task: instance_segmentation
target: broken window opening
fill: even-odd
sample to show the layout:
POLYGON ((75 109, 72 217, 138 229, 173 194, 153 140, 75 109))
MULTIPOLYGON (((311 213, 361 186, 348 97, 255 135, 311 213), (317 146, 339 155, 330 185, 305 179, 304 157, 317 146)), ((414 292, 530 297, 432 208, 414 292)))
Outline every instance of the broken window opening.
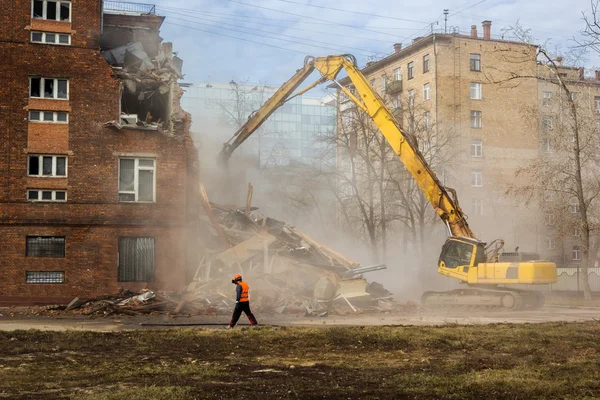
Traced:
POLYGON ((121 125, 135 125, 143 127, 161 126, 165 129, 170 129, 170 116, 171 88, 162 83, 157 82, 158 87, 154 88, 148 88, 140 87, 141 85, 129 80, 124 83, 124 87, 121 98, 121 125), (137 118, 130 116, 137 115, 137 118))

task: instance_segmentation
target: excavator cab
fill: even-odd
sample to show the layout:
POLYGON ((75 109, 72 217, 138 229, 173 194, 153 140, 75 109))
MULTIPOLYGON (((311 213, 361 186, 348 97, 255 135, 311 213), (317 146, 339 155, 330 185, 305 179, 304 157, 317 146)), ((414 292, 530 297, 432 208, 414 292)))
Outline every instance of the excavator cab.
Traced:
POLYGON ((449 237, 446 241, 442 248, 438 263, 438 272, 444 275, 450 276, 464 281, 468 281, 468 273, 470 269, 479 265, 487 262, 485 243, 479 241, 474 239, 458 237, 449 237))

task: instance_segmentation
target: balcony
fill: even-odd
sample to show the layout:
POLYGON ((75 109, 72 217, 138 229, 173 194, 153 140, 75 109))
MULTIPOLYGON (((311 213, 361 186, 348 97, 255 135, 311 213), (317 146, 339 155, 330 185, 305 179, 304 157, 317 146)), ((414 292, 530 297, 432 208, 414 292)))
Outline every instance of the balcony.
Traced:
POLYGON ((152 4, 137 3, 129 2, 116 1, 104 0, 103 3, 103 12, 113 14, 137 15, 148 14, 156 14, 156 6, 152 4))
POLYGON ((402 81, 400 80, 395 80, 388 83, 386 87, 386 92, 389 94, 396 94, 402 91, 402 81))

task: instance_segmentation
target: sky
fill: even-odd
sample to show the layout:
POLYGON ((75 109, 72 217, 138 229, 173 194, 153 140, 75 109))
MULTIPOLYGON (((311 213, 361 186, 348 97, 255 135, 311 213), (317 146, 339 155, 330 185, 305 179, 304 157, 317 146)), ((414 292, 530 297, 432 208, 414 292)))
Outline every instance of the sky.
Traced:
MULTIPOLYGON (((416 37, 425 36, 433 30, 441 33, 444 29, 444 9, 448 9, 447 29, 469 34, 471 25, 477 25, 478 33, 482 34, 481 21, 492 20, 492 37, 500 38, 503 29, 518 22, 540 43, 550 43, 551 47, 565 49, 575 44, 573 40, 585 26, 581 12, 590 13, 590 0, 461 0, 431 1, 350 0, 331 2, 320 0, 175 0, 144 0, 156 4, 156 13, 166 17, 160 36, 174 43, 174 49, 184 61, 185 83, 244 81, 279 86, 303 65, 305 55, 322 56, 332 54, 354 54, 362 67, 367 60, 378 59, 393 52, 393 44, 399 42, 406 46, 416 37)), ((589 53, 584 65, 591 69, 600 64, 600 56, 589 53)))

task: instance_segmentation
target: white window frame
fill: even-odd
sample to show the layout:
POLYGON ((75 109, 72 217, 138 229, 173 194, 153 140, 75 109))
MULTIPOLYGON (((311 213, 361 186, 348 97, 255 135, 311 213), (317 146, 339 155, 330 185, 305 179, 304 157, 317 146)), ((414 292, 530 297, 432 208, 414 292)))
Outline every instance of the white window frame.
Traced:
POLYGON ((430 68, 430 59, 429 54, 427 54, 423 56, 423 73, 425 73, 429 72, 430 68))
POLYGON ((394 81, 401 81, 402 79, 401 67, 400 67, 393 69, 393 75, 394 81))
POLYGON ((31 18, 34 19, 48 20, 47 15, 47 5, 48 1, 52 1, 52 2, 56 3, 56 19, 49 19, 52 21, 66 22, 71 22, 72 18, 72 0, 43 0, 43 17, 34 17, 34 5, 35 1, 31 0, 31 18), (69 20, 61 20, 60 17, 61 3, 69 3, 69 20))
POLYGON ((39 154, 38 154, 29 154, 27 158, 27 172, 28 176, 32 177, 53 178, 64 178, 68 177, 68 156, 64 155, 39 154), (52 157, 52 175, 43 175, 43 157, 52 157), (35 157, 36 155, 38 158, 38 165, 40 174, 35 175, 30 173, 29 168, 29 161, 30 157, 35 157), (65 158, 65 175, 56 175, 57 158, 65 158))
POLYGON ((553 213, 546 213, 545 216, 545 224, 551 226, 553 226, 555 222, 555 217, 553 213))
POLYGON ((377 79, 373 78, 369 81, 369 83, 372 88, 372 89, 376 90, 376 80, 377 79))
POLYGON ((47 123, 64 124, 68 124, 69 120, 69 113, 62 111, 51 111, 33 110, 29 110, 29 122, 34 123, 47 123), (66 116, 66 121, 58 121, 58 114, 63 112, 66 116), (45 113, 53 113, 53 120, 45 120, 45 113), (33 119, 31 114, 35 112, 40 113, 40 119, 33 119))
POLYGON ((414 61, 412 61, 407 64, 407 79, 409 80, 414 78, 414 61))
POLYGON ((128 157, 124 156, 118 158, 118 185, 120 181, 121 167, 121 160, 129 159, 135 161, 134 168, 134 191, 125 191, 118 189, 118 194, 135 194, 135 200, 131 201, 119 200, 119 202, 126 203, 156 203, 156 178, 157 162, 156 158, 148 157, 128 157), (139 170, 153 171, 153 201, 139 201, 139 170), (153 161, 153 167, 139 165, 140 160, 147 161, 153 161))
POLYGON ((555 248, 555 239, 549 236, 547 237, 546 238, 546 244, 547 250, 554 250, 555 248))
POLYGON ((27 201, 32 202, 66 202, 67 200, 67 191, 65 190, 60 190, 40 189, 28 189, 26 194, 27 198, 27 201), (42 192, 48 192, 48 191, 52 192, 52 197, 50 200, 42 198, 42 192), (36 199, 30 199, 29 197, 29 193, 32 192, 38 192, 38 198, 36 199), (58 192, 63 192, 65 195, 65 199, 56 199, 56 193, 58 192))
POLYGON ((423 100, 426 101, 430 99, 430 83, 425 83, 423 86, 423 100))
POLYGON ((415 92, 413 89, 409 89, 411 90, 408 90, 408 104, 409 108, 410 108, 414 107, 415 99, 415 92))
POLYGON ((543 94, 543 98, 542 105, 547 107, 552 106, 552 92, 544 91, 543 94))
POLYGON ((38 98, 69 101, 70 87, 69 79, 59 78, 51 78, 36 76, 30 76, 29 81, 29 94, 30 98, 38 98), (31 96, 31 91, 32 79, 37 79, 40 78, 40 97, 35 97, 31 96), (48 79, 54 80, 53 93, 52 97, 45 97, 44 95, 45 81, 48 79), (66 81, 67 89, 66 98, 58 98, 58 81, 66 81))
POLYGON ((581 261, 581 250, 580 246, 573 246, 572 249, 572 260, 575 261, 581 261))
POLYGON ((475 53, 470 53, 469 61, 470 67, 470 71, 479 72, 481 71, 481 54, 475 53))
POLYGON ((472 207, 473 215, 482 216, 483 216, 483 201, 480 199, 473 198, 472 201, 472 207))
POLYGON ((483 157, 482 152, 483 154, 482 147, 482 140, 472 140, 471 143, 471 157, 476 158, 481 158, 483 157))
POLYGON ((581 235, 581 231, 580 227, 574 227, 573 230, 573 236, 576 237, 580 237, 581 235))
POLYGON ((580 205, 578 200, 576 199, 572 199, 569 204, 570 213, 575 215, 580 213, 580 205))
POLYGON ((480 129, 482 128, 482 112, 477 110, 471 110, 471 128, 480 129))
POLYGON ((387 78, 385 75, 383 77, 382 75, 380 79, 381 83, 381 88, 382 92, 386 90, 387 78))
POLYGON ((553 119, 552 115, 543 115, 542 118, 542 128, 549 131, 553 130, 553 119))
POLYGON ((478 82, 471 82, 470 85, 470 99, 473 100, 482 100, 482 83, 478 82))
POLYGON ((32 31, 30 35, 30 43, 51 44, 63 46, 67 46, 71 45, 71 35, 69 34, 54 32, 50 32, 32 31), (47 35, 50 34, 54 34, 55 36, 55 42, 51 42, 47 41, 47 35), (59 36, 64 36, 68 37, 68 42, 66 43, 61 43, 59 40, 59 36), (42 35, 42 39, 41 41, 37 41, 33 39, 34 34, 40 34, 42 35))
POLYGON ((430 126, 430 113, 429 111, 425 111, 423 115, 423 124, 424 128, 426 131, 429 130, 430 126))
POLYGON ((471 178, 472 176, 471 185, 473 187, 482 187, 483 185, 482 171, 480 170, 475 170, 471 172, 471 178))
POLYGON ((595 96, 594 99, 595 105, 595 109, 596 113, 600 113, 600 96, 595 96))

